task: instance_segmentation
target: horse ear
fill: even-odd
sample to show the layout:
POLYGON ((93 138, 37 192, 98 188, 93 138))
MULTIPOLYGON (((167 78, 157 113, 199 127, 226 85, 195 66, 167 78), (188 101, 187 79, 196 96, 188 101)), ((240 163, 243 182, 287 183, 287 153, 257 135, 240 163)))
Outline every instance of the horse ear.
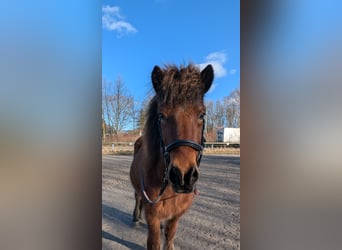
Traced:
POLYGON ((211 64, 208 64, 201 72, 201 78, 202 82, 204 85, 204 93, 206 93, 210 88, 212 84, 214 77, 214 73, 213 68, 211 64))
POLYGON ((153 87, 156 92, 157 94, 159 90, 163 79, 163 72, 160 68, 159 66, 154 66, 151 76, 152 80, 153 87))

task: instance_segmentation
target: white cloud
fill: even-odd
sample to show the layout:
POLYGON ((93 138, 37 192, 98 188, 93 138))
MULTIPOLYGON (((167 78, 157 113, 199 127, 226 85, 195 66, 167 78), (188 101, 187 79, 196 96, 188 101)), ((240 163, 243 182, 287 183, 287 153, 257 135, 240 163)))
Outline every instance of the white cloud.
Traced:
POLYGON ((138 31, 137 30, 133 25, 123 19, 126 19, 121 15, 119 6, 111 6, 107 5, 102 7, 102 14, 103 12, 102 19, 102 24, 103 28, 108 30, 117 32, 119 37, 121 37, 124 35, 131 33, 135 33, 138 31))
POLYGON ((214 70, 215 78, 218 78, 223 77, 227 75, 227 71, 224 65, 226 61, 226 53, 222 52, 214 52, 205 57, 205 62, 197 65, 202 69, 205 67, 209 64, 210 64, 213 66, 214 70))
POLYGON ((122 18, 120 14, 120 8, 117 6, 113 6, 105 5, 107 6, 102 6, 102 11, 103 13, 116 15, 122 18))
POLYGON ((218 61, 222 63, 224 63, 226 60, 226 54, 223 52, 214 52, 210 54, 206 57, 207 62, 208 61, 210 61, 210 60, 214 61, 218 61))
MULTIPOLYGON (((233 75, 238 71, 235 69, 226 70, 225 64, 227 60, 227 54, 223 51, 218 51, 216 52, 210 53, 210 54, 206 56, 204 62, 196 65, 202 70, 209 64, 210 64, 212 65, 214 69, 214 73, 215 79, 220 78, 227 76, 227 74, 232 75, 233 75)), ((208 92, 209 93, 213 92, 218 85, 218 84, 215 80, 208 92)))

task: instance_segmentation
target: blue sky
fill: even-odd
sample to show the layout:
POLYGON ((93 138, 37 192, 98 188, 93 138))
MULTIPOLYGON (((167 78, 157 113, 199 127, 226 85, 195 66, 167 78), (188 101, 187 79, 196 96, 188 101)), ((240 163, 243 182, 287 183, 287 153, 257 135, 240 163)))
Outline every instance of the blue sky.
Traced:
POLYGON ((124 1, 103 1, 102 8, 102 75, 104 79, 115 82, 119 75, 124 82, 130 94, 134 96, 138 102, 142 102, 151 90, 150 75, 154 65, 163 65, 169 63, 178 65, 192 62, 202 67, 210 63, 214 66, 215 76, 214 84, 206 96, 206 100, 217 100, 228 95, 233 90, 240 87, 240 0, 213 0, 209 1, 199 0, 150 0, 142 1, 126 0, 124 1))

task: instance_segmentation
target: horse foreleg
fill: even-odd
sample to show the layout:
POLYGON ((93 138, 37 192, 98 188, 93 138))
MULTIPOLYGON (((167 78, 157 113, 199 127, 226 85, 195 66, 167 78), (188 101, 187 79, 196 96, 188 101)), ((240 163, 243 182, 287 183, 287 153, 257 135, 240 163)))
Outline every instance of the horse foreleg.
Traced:
POLYGON ((160 250, 160 242, 161 244, 160 237, 160 220, 156 219, 151 219, 153 220, 147 220, 148 226, 148 230, 147 249, 149 250, 160 250))
POLYGON ((142 204, 142 200, 140 196, 135 192, 135 206, 133 214, 133 222, 136 222, 140 220, 141 218, 142 204))
POLYGON ((176 217, 166 222, 164 234, 165 234, 165 241, 164 250, 174 250, 174 241, 179 218, 180 217, 176 217))

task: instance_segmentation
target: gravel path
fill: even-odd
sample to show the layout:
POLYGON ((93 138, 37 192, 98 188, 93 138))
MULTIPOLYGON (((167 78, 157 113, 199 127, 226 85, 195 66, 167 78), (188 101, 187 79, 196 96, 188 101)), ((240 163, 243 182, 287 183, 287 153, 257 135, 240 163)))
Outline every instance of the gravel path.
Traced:
MULTIPOLYGON (((197 186, 201 194, 196 197, 193 205, 187 213, 181 217, 178 227, 175 243, 175 249, 204 249, 208 250, 215 249, 240 249, 240 157, 236 156, 228 156, 208 155, 203 157, 200 168, 201 172, 200 178, 197 186)), ((129 180, 129 168, 132 160, 132 156, 125 156, 103 155, 102 162, 102 249, 113 249, 117 250, 126 249, 146 249, 147 228, 145 222, 135 227, 132 221, 132 214, 134 206, 134 200, 133 189, 129 180)))

